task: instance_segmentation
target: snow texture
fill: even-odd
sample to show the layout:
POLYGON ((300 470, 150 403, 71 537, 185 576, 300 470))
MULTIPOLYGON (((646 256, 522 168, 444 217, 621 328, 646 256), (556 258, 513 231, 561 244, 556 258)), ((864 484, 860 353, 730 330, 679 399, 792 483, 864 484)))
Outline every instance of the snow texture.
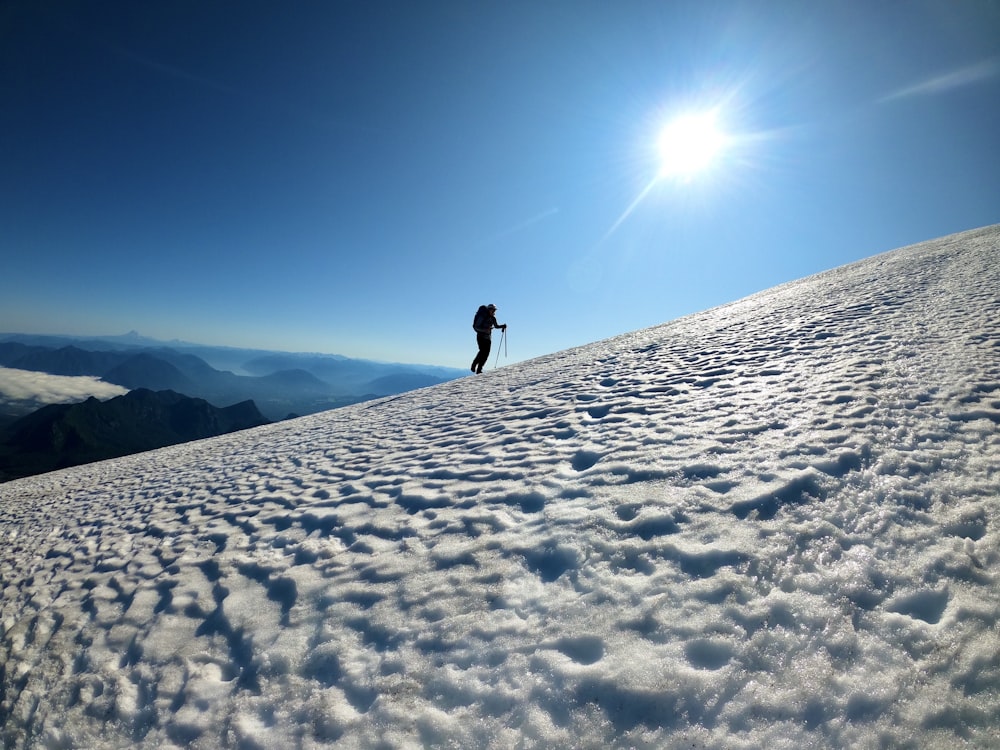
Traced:
POLYGON ((993 226, 883 254, 664 325, 418 391, 217 438, 11 482, 0 487, 0 738, 5 748, 410 748, 414 747, 913 748, 999 747, 1000 725, 1000 228, 993 226))

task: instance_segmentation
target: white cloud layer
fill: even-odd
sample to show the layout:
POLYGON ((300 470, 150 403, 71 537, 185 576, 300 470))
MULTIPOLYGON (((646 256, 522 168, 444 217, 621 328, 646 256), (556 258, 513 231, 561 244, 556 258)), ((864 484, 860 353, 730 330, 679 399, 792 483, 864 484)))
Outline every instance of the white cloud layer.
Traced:
POLYGON ((0 367, 0 401, 34 402, 42 404, 70 403, 84 400, 93 396, 103 401, 127 393, 128 389, 105 382, 96 377, 88 376, 58 376, 45 373, 0 367))

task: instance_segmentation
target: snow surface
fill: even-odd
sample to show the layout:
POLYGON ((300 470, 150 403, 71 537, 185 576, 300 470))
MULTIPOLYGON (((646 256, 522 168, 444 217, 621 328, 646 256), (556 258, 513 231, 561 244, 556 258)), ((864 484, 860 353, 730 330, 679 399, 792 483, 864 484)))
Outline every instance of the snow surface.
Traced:
POLYGON ((226 436, 16 481, 0 486, 0 738, 6 748, 616 747, 751 748, 1000 747, 1000 438, 1000 226, 900 249, 664 325, 422 390, 226 436))

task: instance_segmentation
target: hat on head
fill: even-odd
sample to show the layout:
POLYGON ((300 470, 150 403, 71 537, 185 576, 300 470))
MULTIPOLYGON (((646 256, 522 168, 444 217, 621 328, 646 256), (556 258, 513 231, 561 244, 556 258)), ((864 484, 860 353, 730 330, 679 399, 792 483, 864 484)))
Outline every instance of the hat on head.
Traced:
POLYGON ((488 309, 495 310, 497 309, 496 305, 495 305, 491 303, 487 305, 487 307, 488 309))

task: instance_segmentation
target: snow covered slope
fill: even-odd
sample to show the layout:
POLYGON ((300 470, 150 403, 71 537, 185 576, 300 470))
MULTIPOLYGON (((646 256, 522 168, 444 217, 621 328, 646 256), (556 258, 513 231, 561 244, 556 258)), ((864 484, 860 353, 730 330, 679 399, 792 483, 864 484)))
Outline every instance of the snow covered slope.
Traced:
POLYGON ((427 389, 227 436, 0 485, 0 738, 5 748, 617 747, 752 748, 998 747, 1000 709, 1000 227, 990 227, 898 250, 664 325, 427 389))

